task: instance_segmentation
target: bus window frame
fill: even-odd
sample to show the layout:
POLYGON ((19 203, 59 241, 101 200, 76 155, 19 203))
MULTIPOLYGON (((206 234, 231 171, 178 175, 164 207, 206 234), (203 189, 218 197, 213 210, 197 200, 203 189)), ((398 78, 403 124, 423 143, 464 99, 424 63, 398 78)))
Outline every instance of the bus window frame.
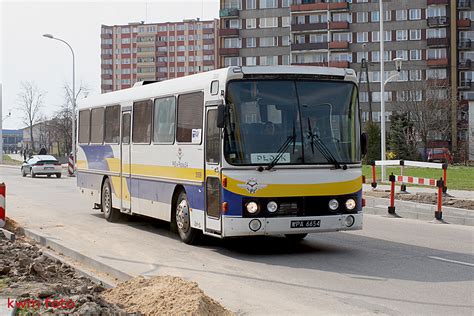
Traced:
POLYGON ((105 106, 97 106, 99 107, 94 107, 90 108, 90 117, 91 115, 90 122, 91 122, 90 127, 90 131, 89 144, 92 145, 104 145, 105 135, 105 106), (92 142, 92 111, 98 109, 103 109, 104 112, 103 117, 102 123, 103 129, 102 138, 102 142, 92 142))
POLYGON ((177 141, 176 142, 177 128, 177 112, 178 94, 172 94, 165 96, 155 97, 153 100, 152 107, 153 105, 152 112, 152 131, 151 144, 156 145, 174 145, 177 141), (173 141, 171 142, 155 142, 154 139, 155 119, 155 101, 157 100, 169 98, 173 96, 175 103, 175 122, 174 120, 175 125, 174 130, 173 141))
POLYGON ((190 145, 194 145, 203 146, 204 130, 206 115, 206 95, 204 90, 203 89, 199 89, 199 90, 186 91, 186 92, 179 94, 177 94, 176 113, 176 117, 175 136, 175 143, 178 145, 183 145, 185 146, 190 145), (202 122, 201 136, 200 143, 184 142, 180 142, 177 140, 177 136, 179 116, 178 117, 179 96, 184 95, 196 93, 198 92, 202 92, 203 94, 202 112, 203 111, 202 119, 201 124, 202 122))
POLYGON ((151 145, 152 143, 152 134, 150 134, 150 141, 148 142, 143 142, 139 143, 133 141, 133 137, 134 131, 133 133, 134 123, 134 107, 135 103, 146 101, 151 101, 152 108, 151 127, 153 132, 153 123, 154 125, 153 118, 153 111, 154 99, 150 98, 144 98, 146 99, 132 100, 131 111, 131 126, 130 141, 130 145, 151 145))
POLYGON ((106 111, 108 107, 112 107, 117 106, 119 107, 119 123, 120 127, 119 128, 121 128, 121 121, 122 119, 121 114, 122 112, 122 108, 121 104, 117 103, 119 104, 107 105, 105 106, 104 115, 104 137, 103 144, 106 145, 120 145, 121 141, 121 130, 119 129, 119 141, 117 142, 108 142, 104 141, 106 140, 106 111))

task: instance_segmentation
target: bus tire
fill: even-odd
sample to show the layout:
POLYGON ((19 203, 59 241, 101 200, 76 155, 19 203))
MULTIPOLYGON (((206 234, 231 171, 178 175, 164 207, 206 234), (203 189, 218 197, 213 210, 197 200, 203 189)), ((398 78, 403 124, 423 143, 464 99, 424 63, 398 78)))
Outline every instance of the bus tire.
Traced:
POLYGON ((293 241, 300 241, 304 239, 308 234, 306 233, 302 233, 300 234, 285 234, 285 236, 288 240, 293 241))
POLYGON ((102 186, 101 203, 102 210, 104 214, 105 219, 109 222, 119 222, 121 217, 121 212, 117 209, 113 208, 112 203, 112 193, 109 179, 107 177, 104 181, 102 186))
POLYGON ((195 244, 198 239, 198 231, 191 227, 190 210, 189 204, 186 193, 183 191, 181 191, 178 196, 176 204, 175 215, 175 219, 177 227, 178 233, 182 241, 187 244, 195 244))

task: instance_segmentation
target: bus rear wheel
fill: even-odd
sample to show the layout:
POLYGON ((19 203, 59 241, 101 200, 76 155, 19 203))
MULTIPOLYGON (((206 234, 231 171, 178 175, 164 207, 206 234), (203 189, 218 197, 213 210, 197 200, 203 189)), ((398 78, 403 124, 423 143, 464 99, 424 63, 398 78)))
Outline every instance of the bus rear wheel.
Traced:
POLYGON ((177 229, 180 237, 183 242, 187 244, 195 244, 198 239, 198 231, 191 227, 190 210, 189 203, 187 199, 187 196, 185 192, 180 192, 177 199, 175 213, 175 217, 177 229))
POLYGON ((107 178, 104 182, 102 187, 101 202, 102 210, 104 214, 105 219, 110 222, 116 222, 120 221, 121 215, 120 211, 117 209, 113 208, 112 203, 112 193, 109 179, 107 178))
POLYGON ((307 233, 303 233, 301 234, 285 234, 285 236, 288 240, 293 241, 300 241, 304 239, 308 234, 307 233))

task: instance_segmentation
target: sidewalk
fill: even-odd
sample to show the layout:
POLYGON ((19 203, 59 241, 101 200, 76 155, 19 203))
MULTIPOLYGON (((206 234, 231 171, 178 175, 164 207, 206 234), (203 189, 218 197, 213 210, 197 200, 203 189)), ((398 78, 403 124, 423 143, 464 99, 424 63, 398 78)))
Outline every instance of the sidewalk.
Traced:
MULTIPOLYGON (((474 191, 460 190, 453 190, 449 189, 449 183, 448 185, 448 189, 447 193, 453 198, 468 200, 474 200, 474 191)), ((427 187, 411 186, 407 186, 407 191, 411 193, 434 193, 438 190, 435 188, 427 187)), ((390 191, 390 185, 377 183, 376 191, 390 191)), ((370 184, 363 184, 363 191, 369 191, 373 190, 370 184)), ((400 191, 400 185, 397 183, 395 191, 396 193, 400 191)))

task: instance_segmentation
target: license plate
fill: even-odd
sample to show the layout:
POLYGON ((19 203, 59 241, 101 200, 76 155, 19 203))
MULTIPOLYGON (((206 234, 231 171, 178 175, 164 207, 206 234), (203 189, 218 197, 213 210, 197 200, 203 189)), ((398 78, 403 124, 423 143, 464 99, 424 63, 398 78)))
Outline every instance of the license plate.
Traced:
POLYGON ((45 167, 44 170, 54 170, 54 167, 45 167))
POLYGON ((305 228, 316 227, 320 227, 320 220, 301 220, 297 221, 291 221, 290 226, 292 228, 305 228))

